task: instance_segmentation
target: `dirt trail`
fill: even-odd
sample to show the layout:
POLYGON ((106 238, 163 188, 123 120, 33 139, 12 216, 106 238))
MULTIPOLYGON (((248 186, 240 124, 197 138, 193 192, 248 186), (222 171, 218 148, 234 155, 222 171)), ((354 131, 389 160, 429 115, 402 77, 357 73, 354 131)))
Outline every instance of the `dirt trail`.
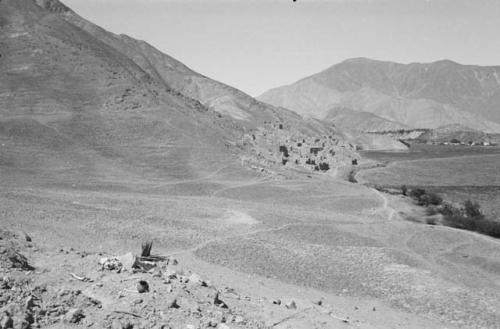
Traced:
POLYGON ((393 217, 396 212, 397 211, 393 208, 389 206, 389 202, 388 198, 384 194, 379 191, 375 189, 372 189, 372 190, 378 197, 382 199, 383 203, 383 206, 380 208, 384 211, 388 211, 387 220, 391 221, 392 219, 393 221, 393 217))

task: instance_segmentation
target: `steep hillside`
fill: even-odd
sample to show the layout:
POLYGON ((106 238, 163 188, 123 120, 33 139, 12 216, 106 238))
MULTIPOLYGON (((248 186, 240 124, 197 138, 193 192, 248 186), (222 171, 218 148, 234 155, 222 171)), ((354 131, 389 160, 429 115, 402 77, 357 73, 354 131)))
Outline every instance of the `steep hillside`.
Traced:
POLYGON ((1 170, 5 172, 24 170, 27 175, 34 174, 41 179, 68 183, 78 181, 83 184, 98 182, 116 183, 124 177, 138 181, 152 177, 179 179, 198 176, 217 167, 220 158, 229 159, 231 154, 226 145, 240 134, 237 128, 227 129, 228 120, 220 118, 196 101, 174 92, 168 85, 161 83, 126 56, 60 17, 67 9, 55 2, 45 2, 49 9, 61 14, 53 14, 30 0, 0 2, 0 19, 2 26, 0 33, 1 52, 0 63, 0 128, 2 147, 0 151, 1 170), (214 155, 207 158, 201 151, 214 155))
POLYGON ((283 166, 278 146, 282 141, 269 139, 267 131, 277 129, 278 124, 286 126, 290 133, 306 137, 335 135, 334 131, 326 125, 313 120, 306 121, 293 112, 264 104, 237 90, 209 79, 192 71, 182 64, 143 42, 112 34, 85 20, 56 0, 2 0, 0 4, 0 73, 2 77, 0 84, 0 169, 15 181, 13 171, 29 176, 33 175, 39 180, 69 184, 101 184, 120 185, 124 179, 140 184, 145 180, 159 177, 178 180, 203 177, 219 170, 222 166, 239 165, 242 159, 270 166, 283 166), (259 148, 264 144, 266 151, 259 154, 255 151, 257 140, 261 136, 259 148), (248 136, 257 136, 248 142, 248 136))
POLYGON ((326 70, 306 78, 291 85, 273 89, 261 95, 259 99, 270 104, 289 108, 301 114, 323 119, 328 115, 328 111, 334 107, 342 107, 357 111, 370 112, 384 119, 397 122, 415 128, 434 128, 448 124, 461 124, 474 129, 489 132, 500 131, 500 67, 484 67, 460 64, 446 60, 427 64, 413 63, 407 65, 359 58, 345 61, 326 70))

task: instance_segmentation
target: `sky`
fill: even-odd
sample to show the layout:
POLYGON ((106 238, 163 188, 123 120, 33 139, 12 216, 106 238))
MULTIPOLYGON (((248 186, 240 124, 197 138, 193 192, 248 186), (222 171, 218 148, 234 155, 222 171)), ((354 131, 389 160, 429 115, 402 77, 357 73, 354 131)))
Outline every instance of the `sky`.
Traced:
POLYGON ((144 40, 169 55, 179 60, 197 72, 240 89, 255 97, 269 89, 290 83, 323 70, 346 59, 357 57, 362 57, 406 63, 415 62, 429 62, 444 59, 449 59, 466 64, 489 65, 500 65, 500 0, 298 0, 294 2, 290 0, 61 0, 83 17, 110 31, 144 40))

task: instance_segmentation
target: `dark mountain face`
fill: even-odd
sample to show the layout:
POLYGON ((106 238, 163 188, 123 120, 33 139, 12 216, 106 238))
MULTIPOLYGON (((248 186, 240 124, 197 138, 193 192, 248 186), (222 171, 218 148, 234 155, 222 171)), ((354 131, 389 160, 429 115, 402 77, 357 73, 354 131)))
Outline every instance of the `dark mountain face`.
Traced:
POLYGON ((329 109, 335 107, 345 107, 360 111, 371 112, 386 119, 417 127, 436 127, 441 125, 454 123, 469 124, 472 128, 494 131, 500 129, 500 67, 487 67, 463 65, 447 60, 426 64, 415 63, 407 65, 359 58, 345 61, 317 74, 302 80, 291 86, 274 89, 262 95, 260 99, 275 105, 287 106, 305 115, 308 106, 326 116, 329 109), (295 99, 304 95, 292 96, 301 90, 300 85, 314 84, 324 88, 319 95, 307 95, 312 101, 307 104, 299 104, 295 99), (415 114, 420 114, 421 119, 415 118, 415 114))

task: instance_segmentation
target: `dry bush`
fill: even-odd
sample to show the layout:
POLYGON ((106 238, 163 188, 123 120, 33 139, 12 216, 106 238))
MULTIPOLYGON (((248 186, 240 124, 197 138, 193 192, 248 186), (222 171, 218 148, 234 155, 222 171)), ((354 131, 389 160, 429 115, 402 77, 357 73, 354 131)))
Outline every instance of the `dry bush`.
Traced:
POLYGON ((150 257, 151 255, 151 251, 153 243, 153 241, 149 240, 144 242, 143 242, 141 246, 141 257, 150 257))

